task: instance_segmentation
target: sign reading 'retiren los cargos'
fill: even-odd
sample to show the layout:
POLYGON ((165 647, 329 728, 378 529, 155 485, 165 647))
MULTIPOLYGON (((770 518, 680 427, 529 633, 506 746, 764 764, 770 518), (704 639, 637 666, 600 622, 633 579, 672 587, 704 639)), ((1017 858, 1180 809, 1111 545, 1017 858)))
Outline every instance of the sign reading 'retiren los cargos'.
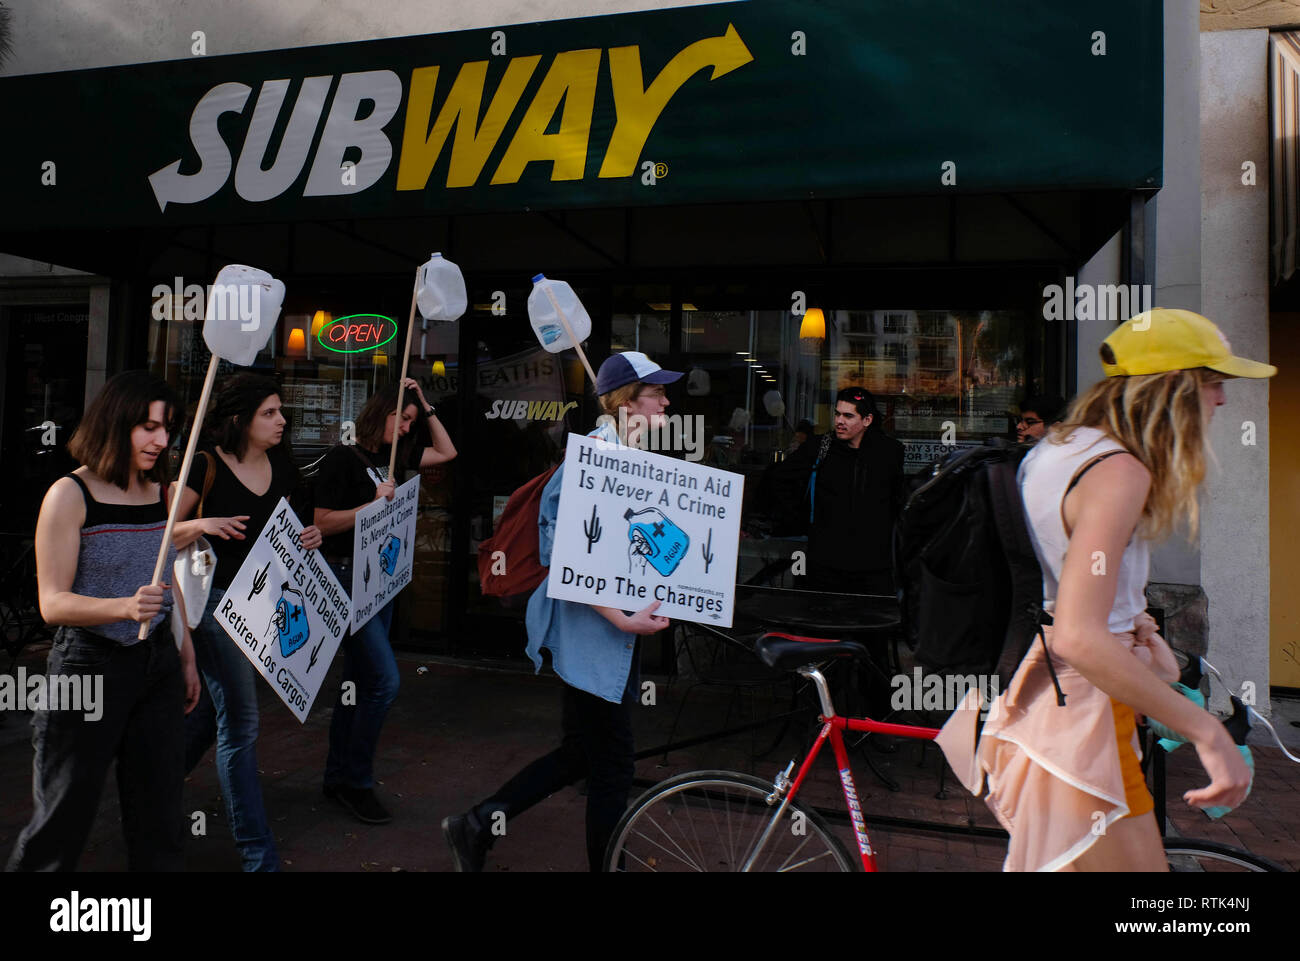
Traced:
POLYGON ((659 600, 657 615, 727 627, 732 623, 744 476, 589 437, 569 434, 547 591, 550 597, 636 612, 659 600))

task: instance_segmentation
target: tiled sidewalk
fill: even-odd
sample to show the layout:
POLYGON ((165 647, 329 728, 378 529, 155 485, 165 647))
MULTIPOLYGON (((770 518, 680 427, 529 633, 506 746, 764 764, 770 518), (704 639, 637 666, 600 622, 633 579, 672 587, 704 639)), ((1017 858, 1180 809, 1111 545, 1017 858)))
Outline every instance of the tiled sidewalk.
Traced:
MULTIPOLYGON (((384 826, 361 825, 319 794, 329 715, 329 703, 318 704, 306 725, 299 725, 267 687, 262 688, 262 732, 259 749, 265 799, 287 871, 448 871, 453 866, 438 825, 442 818, 487 795, 527 762, 552 749, 558 741, 560 686, 553 677, 535 677, 510 664, 502 668, 469 667, 406 654, 399 658, 403 687, 383 734, 376 766, 381 797, 394 813, 394 822, 384 826)), ((1213 822, 1182 804, 1180 794, 1203 778, 1190 747, 1169 756, 1170 817, 1179 833, 1241 846, 1298 869, 1300 858, 1300 766, 1285 760, 1276 748, 1256 747, 1257 775, 1252 798, 1222 822, 1213 822)), ((919 746, 906 744, 891 754, 871 754, 877 765, 901 785, 897 793, 884 788, 854 751, 858 789, 868 816, 996 827, 983 803, 975 801, 949 775, 946 800, 937 799, 939 759, 932 746, 921 764, 919 746)), ((561 791, 512 823, 487 862, 489 871, 575 871, 585 869, 584 798, 572 787, 561 791)), ((885 871, 999 870, 1004 850, 1002 840, 884 827, 870 827, 885 871)), ((750 764, 748 733, 674 752, 664 768, 655 757, 639 761, 637 775, 649 783, 692 768, 735 768, 768 779, 801 751, 808 729, 796 723, 776 751, 750 764)), ((0 858, 6 858, 30 811, 30 717, 10 714, 0 725, 0 858)), ((191 870, 234 871, 240 865, 229 836, 210 753, 187 781, 187 810, 205 812, 207 835, 191 838, 187 859, 191 870)), ((110 781, 81 867, 90 871, 120 870, 125 862, 114 787, 110 781)), ((656 705, 635 710, 638 748, 661 744, 666 738, 684 688, 680 680, 669 690, 660 680, 656 705)), ((722 727, 727 708, 726 698, 702 687, 693 693, 677 735, 678 740, 722 727)), ((805 791, 817 806, 843 809, 829 749, 805 791)), ((44 651, 31 650, 21 659, 29 671, 43 666, 44 651)), ((339 665, 325 690, 336 690, 339 665)), ((840 832, 852 851, 846 826, 840 832)))

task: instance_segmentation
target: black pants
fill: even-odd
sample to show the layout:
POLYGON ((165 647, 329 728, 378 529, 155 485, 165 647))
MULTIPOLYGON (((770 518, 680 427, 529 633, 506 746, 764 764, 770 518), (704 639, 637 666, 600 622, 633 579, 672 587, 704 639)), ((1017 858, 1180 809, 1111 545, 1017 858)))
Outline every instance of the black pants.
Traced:
POLYGON ((474 816, 488 833, 500 819, 492 816, 503 812, 506 824, 511 826, 516 817, 558 790, 587 776, 586 837, 590 871, 602 871, 605 849, 627 805, 634 774, 634 746, 631 725, 631 708, 639 688, 633 683, 638 674, 634 669, 621 703, 615 704, 566 684, 563 688, 562 717, 563 738, 560 747, 526 766, 491 797, 474 808, 474 816))
POLYGON ((127 648, 77 628, 60 628, 47 659, 48 676, 102 677, 101 717, 89 721, 83 711, 37 710, 33 718, 35 756, 33 778, 34 814, 19 836, 6 871, 74 871, 94 820, 108 770, 114 761, 129 868, 133 871, 181 870, 183 836, 184 686, 179 659, 167 620, 144 641, 127 648))

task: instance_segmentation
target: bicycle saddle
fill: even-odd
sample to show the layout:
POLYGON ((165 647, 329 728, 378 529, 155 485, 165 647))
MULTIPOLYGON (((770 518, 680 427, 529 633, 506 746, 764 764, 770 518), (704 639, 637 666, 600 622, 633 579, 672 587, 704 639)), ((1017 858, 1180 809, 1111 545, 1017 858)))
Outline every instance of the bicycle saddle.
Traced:
POLYGON ((755 642, 755 650, 761 660, 770 667, 780 670, 790 670, 833 657, 869 657, 867 649, 857 642, 794 635, 772 632, 762 636, 755 642))

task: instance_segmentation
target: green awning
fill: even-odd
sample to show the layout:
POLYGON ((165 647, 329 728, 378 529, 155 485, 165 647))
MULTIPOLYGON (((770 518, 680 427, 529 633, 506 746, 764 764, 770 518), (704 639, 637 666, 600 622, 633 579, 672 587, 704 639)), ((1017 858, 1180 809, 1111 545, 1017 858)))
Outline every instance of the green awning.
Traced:
POLYGON ((1161 183, 1162 12, 1160 0, 1092 0, 1086 5, 1003 0, 993 8, 960 0, 749 1, 450 33, 0 79, 0 232, 406 217, 495 211, 744 202, 876 195, 1154 189, 1161 183))

